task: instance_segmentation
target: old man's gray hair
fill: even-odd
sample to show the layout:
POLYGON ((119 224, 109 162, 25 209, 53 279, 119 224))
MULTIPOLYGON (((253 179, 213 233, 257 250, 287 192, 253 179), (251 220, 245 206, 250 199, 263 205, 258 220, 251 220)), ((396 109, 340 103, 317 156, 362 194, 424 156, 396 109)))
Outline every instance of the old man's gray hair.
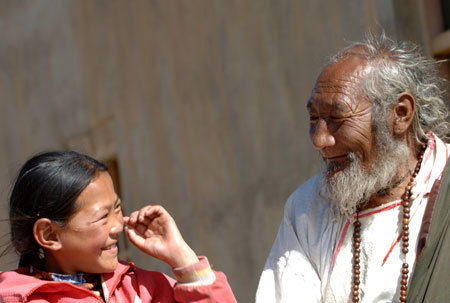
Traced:
POLYGON ((355 55, 362 57, 374 68, 363 81, 361 91, 372 101, 374 113, 373 118, 374 125, 379 125, 380 121, 386 124, 389 110, 395 103, 399 95, 406 92, 414 96, 416 103, 416 112, 412 124, 412 131, 417 143, 426 141, 428 132, 432 131, 442 139, 447 141, 450 129, 448 121, 448 109, 443 99, 444 87, 447 83, 439 74, 437 62, 422 55, 421 50, 416 44, 409 42, 396 42, 382 34, 378 37, 369 34, 364 42, 354 43, 331 58, 330 63, 336 62, 348 56, 355 55), (359 49, 357 53, 352 50, 359 49))

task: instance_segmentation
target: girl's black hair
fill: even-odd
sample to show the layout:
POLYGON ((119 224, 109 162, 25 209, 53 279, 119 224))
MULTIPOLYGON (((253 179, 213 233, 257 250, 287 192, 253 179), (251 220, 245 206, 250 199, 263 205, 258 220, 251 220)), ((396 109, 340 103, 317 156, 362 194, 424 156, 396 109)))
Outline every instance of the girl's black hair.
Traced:
POLYGON ((53 151, 39 154, 28 160, 20 170, 11 193, 9 203, 9 216, 11 232, 11 241, 14 248, 20 256, 19 267, 31 264, 40 259, 42 252, 33 235, 33 225, 40 218, 47 218, 62 226, 66 224, 68 218, 77 211, 77 198, 96 176, 100 171, 108 171, 106 165, 86 155, 72 151, 53 151))

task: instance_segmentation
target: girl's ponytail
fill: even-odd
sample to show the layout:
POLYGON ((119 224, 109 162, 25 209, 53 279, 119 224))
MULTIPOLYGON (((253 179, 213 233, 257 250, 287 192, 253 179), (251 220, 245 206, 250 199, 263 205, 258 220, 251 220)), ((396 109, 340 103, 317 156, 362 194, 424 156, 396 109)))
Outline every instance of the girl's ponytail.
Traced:
POLYGON ((22 267, 30 265, 40 260, 40 255, 38 250, 34 251, 31 251, 27 253, 22 254, 20 257, 19 263, 18 266, 19 268, 22 267))

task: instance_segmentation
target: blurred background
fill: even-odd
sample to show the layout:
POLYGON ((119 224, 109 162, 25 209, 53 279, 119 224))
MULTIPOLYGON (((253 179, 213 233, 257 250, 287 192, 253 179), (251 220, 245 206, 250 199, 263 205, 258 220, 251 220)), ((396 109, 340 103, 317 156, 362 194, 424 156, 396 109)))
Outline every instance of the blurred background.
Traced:
MULTIPOLYGON (((310 145, 308 134, 308 119, 305 107, 315 80, 328 57, 351 42, 361 40, 367 31, 380 32, 381 28, 392 38, 418 42, 428 55, 444 60, 450 53, 449 5, 447 0, 245 0, 132 0, 0 0, 0 226, 2 245, 8 242, 7 203, 10 188, 21 164, 36 152, 53 149, 75 149, 108 163, 126 214, 149 203, 162 204, 173 216, 186 240, 199 255, 206 255, 215 269, 225 272, 239 302, 253 302, 258 280, 281 220, 284 204, 290 193, 320 170, 319 158, 310 145)), ((120 243, 121 257, 145 268, 171 273, 169 267, 142 254, 122 239, 120 243)), ((14 269, 18 258, 11 253, 0 259, 0 270, 14 269)))

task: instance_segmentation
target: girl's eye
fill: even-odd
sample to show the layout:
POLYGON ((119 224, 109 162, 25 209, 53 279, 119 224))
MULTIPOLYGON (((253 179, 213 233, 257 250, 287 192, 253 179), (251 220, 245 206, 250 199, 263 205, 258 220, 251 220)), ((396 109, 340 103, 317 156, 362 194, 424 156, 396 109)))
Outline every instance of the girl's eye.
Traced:
POLYGON ((108 215, 108 213, 107 213, 95 221, 93 222, 101 222, 105 220, 103 219, 107 219, 108 215))
POLYGON ((118 204, 115 208, 115 210, 114 210, 116 214, 118 214, 122 212, 121 205, 122 204, 118 204))

